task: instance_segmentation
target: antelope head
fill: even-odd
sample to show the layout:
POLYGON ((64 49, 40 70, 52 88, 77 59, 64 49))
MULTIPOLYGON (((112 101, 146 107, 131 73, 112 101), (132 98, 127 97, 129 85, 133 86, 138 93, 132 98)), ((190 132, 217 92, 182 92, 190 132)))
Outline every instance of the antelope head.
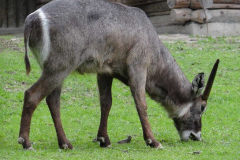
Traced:
POLYGON ((210 75, 205 89, 203 94, 201 94, 201 93, 204 88, 204 73, 201 73, 197 75, 194 79, 192 83, 192 101, 189 105, 189 110, 183 116, 179 117, 175 117, 173 118, 174 124, 177 129, 179 134, 182 141, 188 141, 190 137, 190 139, 200 141, 201 139, 201 130, 202 126, 201 119, 202 115, 206 109, 207 107, 207 103, 214 80, 217 70, 219 62, 219 58, 215 63, 210 75))

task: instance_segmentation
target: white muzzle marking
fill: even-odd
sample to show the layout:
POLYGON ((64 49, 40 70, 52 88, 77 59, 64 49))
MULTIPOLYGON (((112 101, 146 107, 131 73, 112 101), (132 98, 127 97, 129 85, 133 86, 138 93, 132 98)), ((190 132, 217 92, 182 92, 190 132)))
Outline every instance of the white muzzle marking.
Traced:
POLYGON ((200 131, 196 133, 190 130, 185 130, 187 131, 182 131, 184 132, 180 133, 180 137, 182 141, 188 141, 191 135, 192 137, 193 135, 193 139, 199 141, 201 141, 201 131, 200 131))

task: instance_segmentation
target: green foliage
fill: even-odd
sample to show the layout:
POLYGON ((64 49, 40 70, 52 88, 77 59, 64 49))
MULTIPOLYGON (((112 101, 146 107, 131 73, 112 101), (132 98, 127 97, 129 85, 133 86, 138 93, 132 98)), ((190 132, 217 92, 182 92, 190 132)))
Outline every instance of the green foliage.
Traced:
POLYGON ((23 103, 24 91, 32 85, 39 77, 41 73, 40 69, 32 55, 30 58, 32 69, 29 77, 25 76, 23 38, 18 38, 11 36, 0 36, 0 43, 0 142, 0 159, 239 159, 240 155, 240 112, 239 108, 240 100, 240 37, 233 37, 209 38, 198 37, 196 42, 189 43, 182 41, 175 41, 171 43, 165 42, 166 47, 167 46, 187 77, 191 81, 197 73, 204 72, 208 76, 216 59, 220 59, 219 69, 217 75, 208 104, 208 109, 203 116, 202 142, 181 142, 177 132, 167 114, 158 104, 147 97, 149 119, 155 136, 162 144, 165 148, 161 150, 152 149, 146 146, 142 137, 142 131, 140 123, 131 94, 128 88, 118 81, 114 79, 113 88, 113 104, 109 119, 108 131, 112 144, 112 148, 106 149, 100 148, 98 144, 91 142, 96 136, 99 124, 100 116, 100 110, 98 98, 98 91, 96 81, 96 75, 79 75, 74 73, 67 78, 64 84, 63 92, 61 98, 61 116, 64 128, 67 136, 75 148, 74 150, 62 150, 58 149, 57 139, 53 123, 46 102, 42 101, 34 113, 32 120, 30 138, 36 151, 25 151, 17 142, 23 103), (131 144, 118 145, 116 142, 127 137, 129 135, 133 136, 131 144), (201 151, 194 154, 193 151, 201 151))

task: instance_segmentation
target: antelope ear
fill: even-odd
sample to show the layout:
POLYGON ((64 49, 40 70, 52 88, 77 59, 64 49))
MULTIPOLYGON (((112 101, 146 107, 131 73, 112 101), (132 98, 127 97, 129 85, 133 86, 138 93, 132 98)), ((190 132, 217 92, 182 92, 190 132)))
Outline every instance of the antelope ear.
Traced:
POLYGON ((204 73, 200 73, 196 76, 195 77, 192 83, 192 89, 195 97, 199 96, 203 90, 205 86, 205 77, 204 73))

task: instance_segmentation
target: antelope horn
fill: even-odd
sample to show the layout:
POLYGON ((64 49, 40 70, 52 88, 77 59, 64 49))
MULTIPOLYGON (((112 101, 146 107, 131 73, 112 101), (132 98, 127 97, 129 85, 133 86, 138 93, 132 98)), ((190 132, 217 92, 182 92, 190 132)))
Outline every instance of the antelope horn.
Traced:
POLYGON ((203 101, 204 100, 208 100, 208 98, 210 94, 211 89, 214 81, 214 79, 216 75, 217 70, 218 68, 219 60, 218 58, 214 65, 210 75, 208 79, 206 87, 202 96, 203 101))

